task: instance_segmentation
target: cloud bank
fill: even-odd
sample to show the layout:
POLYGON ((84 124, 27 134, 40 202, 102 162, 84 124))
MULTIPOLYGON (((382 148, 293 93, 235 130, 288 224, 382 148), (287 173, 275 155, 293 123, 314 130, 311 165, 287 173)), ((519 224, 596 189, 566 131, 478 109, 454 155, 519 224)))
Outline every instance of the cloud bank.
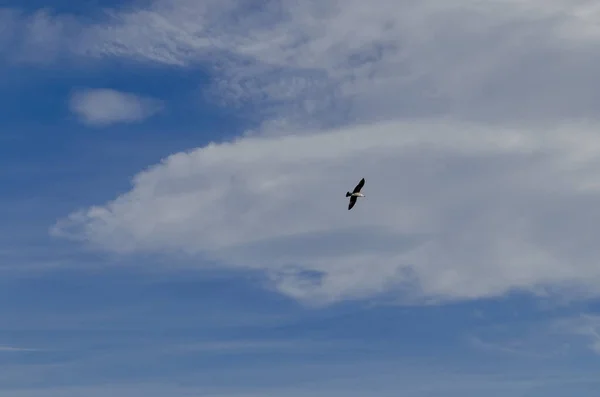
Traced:
POLYGON ((124 58, 176 68, 201 66, 214 74, 208 94, 226 105, 250 104, 259 110, 264 124, 250 136, 177 153, 134 177, 132 189, 110 202, 75 212, 56 224, 52 233, 89 243, 97 248, 124 253, 151 252, 188 253, 202 261, 211 257, 226 266, 264 271, 279 291, 306 302, 326 303, 393 292, 406 301, 452 300, 499 296, 514 290, 595 297, 600 287, 598 236, 599 137, 597 111, 600 101, 597 93, 600 15, 589 1, 552 0, 502 1, 498 0, 422 1, 313 1, 269 0, 256 7, 237 1, 156 0, 144 8, 109 12, 107 19, 81 28, 81 34, 60 45, 73 55, 94 58, 124 58), (348 213, 344 193, 364 176, 367 197, 348 213))
POLYGON ((129 123, 142 121, 150 117, 160 111, 164 106, 162 101, 152 98, 141 97, 130 93, 125 93, 110 89, 87 89, 75 91, 70 98, 69 106, 71 111, 85 124, 96 126, 105 126, 116 123, 129 123))
POLYGON ((299 299, 325 301, 368 296, 398 288, 409 288, 407 299, 460 299, 498 296, 515 289, 541 292, 544 287, 577 287, 592 293, 600 291, 599 247, 595 236, 599 235, 600 139, 591 125, 567 125, 547 130, 504 129, 444 120, 433 122, 388 122, 322 132, 275 138, 248 137, 231 143, 213 144, 184 153, 178 153, 135 177, 131 191, 104 205, 77 212, 59 222, 53 232, 93 243, 101 248, 119 252, 178 252, 211 257, 231 266, 266 270, 281 291, 299 299), (367 181, 364 189, 367 197, 348 213, 344 195, 363 175, 367 181))

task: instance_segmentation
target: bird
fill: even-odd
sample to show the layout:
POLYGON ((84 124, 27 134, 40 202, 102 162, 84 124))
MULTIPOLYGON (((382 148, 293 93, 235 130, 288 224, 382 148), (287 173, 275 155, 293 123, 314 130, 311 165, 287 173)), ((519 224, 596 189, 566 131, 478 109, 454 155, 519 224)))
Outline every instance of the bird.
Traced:
POLYGON ((352 209, 355 204, 358 197, 365 197, 365 195, 361 193, 360 192, 365 183, 365 178, 362 178, 358 184, 357 184, 352 193, 348 192, 346 193, 346 197, 350 197, 348 208, 348 210, 352 209))

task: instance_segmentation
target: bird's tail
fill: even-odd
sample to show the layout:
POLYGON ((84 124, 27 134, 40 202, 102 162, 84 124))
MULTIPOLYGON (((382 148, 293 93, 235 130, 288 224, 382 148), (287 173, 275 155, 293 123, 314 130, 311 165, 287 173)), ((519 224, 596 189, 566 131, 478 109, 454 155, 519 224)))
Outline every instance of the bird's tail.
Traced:
POLYGON ((349 193, 348 191, 346 194, 346 197, 350 197, 351 195, 350 191, 349 193))

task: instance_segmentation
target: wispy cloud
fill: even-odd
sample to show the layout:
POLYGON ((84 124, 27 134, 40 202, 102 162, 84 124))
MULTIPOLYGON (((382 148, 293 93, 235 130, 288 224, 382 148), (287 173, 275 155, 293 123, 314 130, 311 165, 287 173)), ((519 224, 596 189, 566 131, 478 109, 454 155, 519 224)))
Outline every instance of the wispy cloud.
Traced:
POLYGON ((586 350, 600 355, 600 316, 588 313, 582 313, 575 315, 566 315, 562 314, 556 317, 551 316, 547 318, 517 322, 512 322, 479 328, 472 331, 467 339, 471 346, 478 350, 493 354, 499 354, 518 357, 536 358, 545 360, 554 357, 574 355, 586 350))
POLYGON ((588 341, 588 346, 590 350, 600 355, 600 316, 592 314, 583 314, 579 316, 561 320, 556 322, 554 325, 555 328, 565 333, 582 337, 588 341))
POLYGON ((353 0, 342 3, 332 0, 299 2, 288 0, 269 0, 254 8, 235 1, 179 1, 175 8, 169 0, 155 0, 148 7, 114 13, 111 20, 88 27, 77 44, 71 47, 75 53, 98 57, 121 57, 180 67, 213 65, 214 79, 213 95, 229 104, 249 102, 262 109, 270 127, 272 117, 302 125, 326 125, 354 120, 364 120, 453 112, 468 118, 500 119, 508 117, 528 119, 587 116, 595 117, 598 100, 586 81, 596 80, 600 73, 596 67, 600 35, 594 33, 599 17, 587 3, 566 0, 488 1, 461 0, 448 4, 434 0, 414 1, 377 0, 369 3, 353 0))
POLYGON ((120 92, 112 89, 86 89, 74 91, 70 99, 69 106, 71 111, 78 116, 81 121, 87 124, 95 126, 104 126, 116 123, 127 123, 140 122, 152 116, 164 108, 163 102, 159 100, 152 98, 138 96, 131 93, 120 92))
POLYGON ((39 349, 28 348, 18 347, 12 346, 0 345, 0 352, 28 352, 39 351, 39 349))
POLYGON ((296 2, 291 0, 268 0, 255 7, 231 0, 183 1, 155 0, 144 6, 107 11, 104 18, 93 23, 43 11, 25 17, 17 12, 19 24, 28 28, 10 28, 20 53, 43 54, 43 59, 55 59, 57 54, 88 58, 124 58, 176 67, 200 66, 212 73, 212 88, 207 94, 227 104, 251 103, 260 113, 270 131, 280 131, 282 125, 325 126, 357 120, 364 121, 419 115, 459 114, 463 117, 498 121, 506 119, 536 120, 566 117, 597 117, 598 98, 587 82, 598 80, 600 73, 597 68, 600 36, 596 27, 600 16, 588 3, 565 0, 488 1, 462 0, 448 4, 434 0, 414 1, 375 0, 369 4, 356 0, 340 3, 334 0, 296 2))
MULTIPOLYGON (((168 349, 175 352, 181 352, 185 353, 198 352, 227 353, 235 354, 253 352, 301 351, 307 352, 310 349, 320 348, 320 350, 329 348, 336 347, 335 341, 324 341, 320 343, 316 341, 304 340, 293 340, 285 339, 283 340, 225 340, 221 341, 215 340, 204 342, 186 343, 173 346, 168 349)), ((349 348, 345 344, 344 348, 349 348)))
POLYGON ((30 13, 10 8, 0 8, 0 20, 1 24, 0 31, 0 53, 5 55, 4 60, 10 63, 21 63, 21 62, 45 65, 50 64, 73 54, 71 47, 74 39, 84 27, 74 16, 53 13, 50 9, 43 9, 30 13))
MULTIPOLYGON (((376 390, 378 396, 391 397, 398 395, 398 389, 402 390, 402 395, 408 397, 419 397, 441 394, 450 397, 474 396, 483 394, 494 397, 509 395, 526 395, 534 391, 540 395, 552 397, 560 397, 567 393, 577 397, 590 396, 589 392, 597 388, 598 380, 591 371, 581 374, 550 373, 530 376, 512 373, 508 376, 495 376, 491 374, 473 373, 435 369, 427 371, 394 366, 388 363, 387 367, 374 365, 381 373, 375 374, 373 368, 360 367, 365 372, 359 373, 355 369, 346 367, 332 368, 314 364, 310 373, 311 377, 296 376, 286 385, 266 386, 251 381, 251 385, 238 386, 240 373, 235 372, 226 377, 229 381, 227 387, 214 387, 196 382, 162 382, 158 381, 118 383, 107 388, 106 383, 74 387, 54 386, 6 389, 6 392, 15 397, 66 397, 86 395, 91 397, 111 395, 117 397, 149 397, 169 395, 193 396, 206 394, 217 397, 274 397, 278 396, 301 397, 315 396, 320 397, 359 397, 376 390), (577 389, 577 385, 585 385, 589 388, 577 389)), ((275 368, 271 377, 281 377, 288 379, 290 374, 275 368)), ((266 373, 253 373, 252 368, 248 368, 245 372, 262 378, 266 373)), ((204 381, 208 380, 204 375, 196 374, 204 381)), ((304 368, 292 368, 299 371, 304 368)))
POLYGON ((503 335, 499 337, 485 339, 479 336, 472 335, 468 337, 468 341, 471 346, 477 350, 491 354, 512 357, 546 360, 567 355, 570 351, 570 346, 568 338, 558 338, 547 331, 548 323, 545 323, 534 331, 530 330, 521 331, 521 333, 515 333, 515 330, 508 326, 502 328, 512 330, 511 335, 503 335))

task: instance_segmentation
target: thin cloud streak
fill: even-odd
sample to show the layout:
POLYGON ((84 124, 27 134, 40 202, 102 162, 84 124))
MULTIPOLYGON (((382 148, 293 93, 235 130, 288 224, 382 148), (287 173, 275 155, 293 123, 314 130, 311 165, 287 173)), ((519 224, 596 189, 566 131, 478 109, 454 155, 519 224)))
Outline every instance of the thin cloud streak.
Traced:
POLYGON ((0 352, 31 352, 40 351, 40 349, 26 348, 21 347, 9 346, 3 345, 5 346, 0 345, 0 352))

